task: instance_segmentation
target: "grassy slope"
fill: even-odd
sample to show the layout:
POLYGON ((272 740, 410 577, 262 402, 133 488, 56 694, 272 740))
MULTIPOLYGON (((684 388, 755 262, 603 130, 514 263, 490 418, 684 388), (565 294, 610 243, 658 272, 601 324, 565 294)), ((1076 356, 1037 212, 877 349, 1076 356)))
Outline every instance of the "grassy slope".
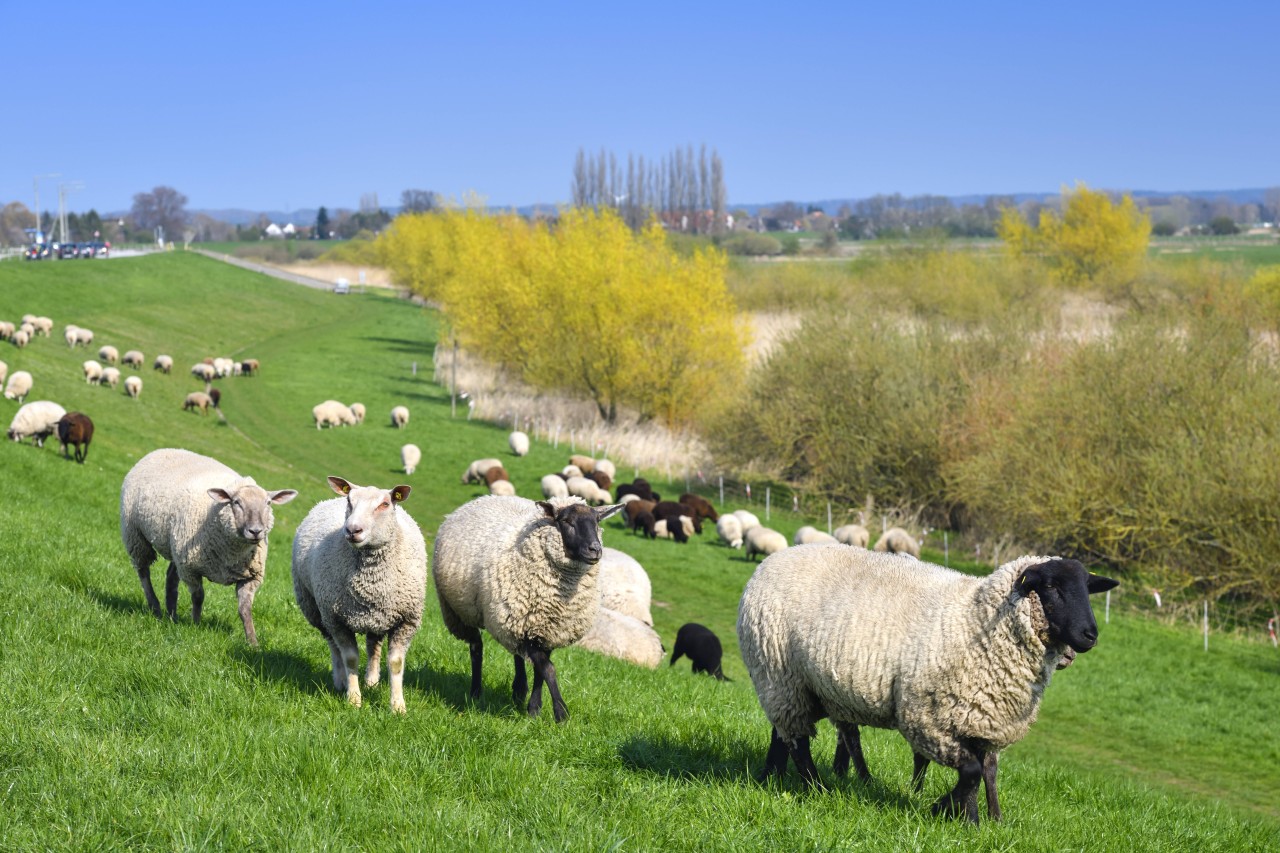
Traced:
MULTIPOLYGON (((806 797, 793 782, 762 790, 746 774, 762 760, 767 730, 737 652, 733 628, 737 599, 752 567, 705 537, 690 546, 637 540, 610 522, 605 542, 635 554, 653 577, 656 627, 668 643, 685 620, 708 623, 725 641, 728 685, 690 676, 687 666, 648 672, 571 648, 555 654, 571 721, 528 720, 510 706, 510 659, 489 642, 483 700, 467 705, 467 651, 440 626, 433 598, 408 658, 406 718, 389 715, 385 686, 372 689, 357 711, 328 689, 328 649, 297 611, 288 579, 290 536, 309 505, 326 497, 323 476, 335 472, 359 483, 415 485, 407 507, 429 534, 446 512, 480 492, 458 481, 470 458, 503 456, 522 495, 536 494, 539 475, 562 465, 569 449, 537 445, 525 459, 509 459, 502 429, 449 419, 448 399, 428 380, 435 319, 407 303, 376 296, 339 297, 261 278, 202 258, 179 254, 78 264, 0 264, 0 319, 33 312, 94 329, 97 343, 173 354, 178 367, 169 378, 145 370, 142 400, 82 383, 78 364, 93 353, 68 350, 59 336, 0 357, 37 378, 33 399, 52 399, 92 415, 99 429, 86 466, 62 461, 54 447, 0 446, 5 512, 0 539, 0 625, 3 726, 0 730, 0 848, 198 847, 317 848, 529 847, 672 849, 865 846, 907 850, 953 843, 990 848, 1261 848, 1280 833, 1280 749, 1273 720, 1280 662, 1270 648, 1223 639, 1205 656, 1193 633, 1134 618, 1114 618, 1097 649, 1055 680, 1034 733, 1001 761, 1006 822, 977 830, 927 817, 926 805, 952 782, 953 773, 932 769, 925 796, 909 794, 909 751, 893 733, 868 733, 868 759, 879 780, 868 787, 828 778, 832 790, 806 797), (298 487, 302 497, 278 511, 267 578, 254 610, 262 650, 245 647, 230 589, 209 588, 204 624, 193 627, 184 590, 177 625, 152 619, 118 540, 119 481, 137 458, 158 446, 179 446, 214 455, 271 488, 298 487), (261 358, 261 377, 223 380, 225 422, 181 412, 181 396, 198 385, 184 370, 207 354, 261 358), (370 420, 358 429, 315 431, 308 409, 328 397, 366 403, 370 420), (408 439, 422 446, 425 463, 411 478, 398 473, 398 446, 408 439), (398 402, 414 411, 405 433, 389 428, 386 414, 398 402)), ((822 764, 835 747, 825 723, 815 748, 822 764)), ((800 520, 774 519, 788 535, 800 520)))

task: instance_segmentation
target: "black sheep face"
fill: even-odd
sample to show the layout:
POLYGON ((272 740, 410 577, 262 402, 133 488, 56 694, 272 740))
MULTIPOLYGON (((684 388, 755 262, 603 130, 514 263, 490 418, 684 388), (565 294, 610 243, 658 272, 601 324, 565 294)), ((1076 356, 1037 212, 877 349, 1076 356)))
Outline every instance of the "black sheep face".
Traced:
POLYGON ((561 537, 565 553, 572 561, 594 566, 602 558, 603 548, 600 532, 600 522, 621 510, 623 504, 594 508, 582 503, 573 503, 558 509, 548 501, 539 501, 538 505, 555 524, 561 537))
POLYGON ((1055 558, 1032 566, 1023 571, 1016 584, 1016 591, 1024 595, 1032 591, 1037 593, 1047 620, 1050 640, 1067 644, 1076 652, 1086 652, 1096 644, 1098 635, 1096 621, 1089 602, 1089 595, 1104 592, 1117 586, 1119 581, 1089 573, 1078 560, 1055 558))

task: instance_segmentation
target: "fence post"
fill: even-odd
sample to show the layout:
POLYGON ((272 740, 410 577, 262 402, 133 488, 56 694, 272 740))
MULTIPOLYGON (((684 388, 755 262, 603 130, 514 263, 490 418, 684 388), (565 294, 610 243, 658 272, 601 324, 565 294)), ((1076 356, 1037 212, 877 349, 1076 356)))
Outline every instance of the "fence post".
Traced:
POLYGON ((1105 613, 1105 624, 1109 624, 1109 615, 1111 595, 1111 591, 1109 589, 1106 594, 1105 613))
POLYGON ((770 520, 771 500, 771 486, 766 486, 766 504, 765 508, 766 520, 770 520))
POLYGON ((827 520, 828 534, 831 535, 833 531, 832 524, 832 510, 831 503, 828 499, 827 504, 827 520))
POLYGON ((1208 652, 1209 636, 1209 628, 1208 605, 1207 598, 1204 602, 1203 630, 1204 632, 1204 651, 1208 652))
POLYGON ((944 567, 949 567, 949 542, 948 531, 944 530, 944 567))
POLYGON ((724 501, 724 484, 723 477, 722 474, 719 478, 719 505, 723 507, 724 501))

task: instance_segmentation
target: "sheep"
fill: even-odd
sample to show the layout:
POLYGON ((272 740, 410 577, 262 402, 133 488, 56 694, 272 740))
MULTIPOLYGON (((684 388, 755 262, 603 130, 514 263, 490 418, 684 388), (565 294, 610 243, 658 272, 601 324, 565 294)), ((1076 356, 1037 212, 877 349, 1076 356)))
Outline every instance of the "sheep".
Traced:
POLYGON ((297 528, 292 550, 292 574, 295 597, 307 621, 318 630, 329 644, 334 688, 345 693, 348 702, 358 708, 362 702, 358 676, 359 652, 355 634, 366 634, 366 687, 379 683, 382 646, 386 639, 392 713, 407 713, 402 689, 405 659, 410 644, 421 624, 426 588, 426 546, 419 526, 400 505, 413 492, 409 485, 399 485, 389 489, 356 485, 332 475, 327 481, 338 497, 316 503, 297 528))
POLYGON ((737 516, 730 513, 721 516, 716 523, 717 534, 726 546, 732 548, 740 548, 743 544, 743 535, 741 523, 737 516))
POLYGON ((486 473, 490 468, 501 467, 503 462, 496 458, 484 458, 472 461, 462 476, 461 481, 464 484, 471 484, 484 482, 486 473))
POLYGON ((661 496, 657 493, 653 492, 648 481, 642 478, 637 478, 632 483, 619 485, 616 491, 616 496, 620 499, 626 495, 633 494, 646 501, 651 501, 655 503, 661 500, 661 496))
MULTIPOLYGON (((1068 647, 1079 654, 1095 646, 1098 631, 1087 596, 1113 588, 1117 581, 1089 574, 1077 560, 1027 555, 1004 565, 985 578, 972 577, 938 566, 844 546, 806 545, 770 557, 752 574, 741 599, 737 629, 743 657, 773 733, 762 777, 784 773, 790 756, 807 784, 818 780, 808 746, 816 720, 830 716, 861 777, 868 778, 857 732, 860 725, 897 729, 917 755, 958 770, 957 786, 933 805, 934 813, 978 819, 976 790, 989 757, 1021 739, 1034 721, 1042 695, 1068 647)), ((987 795, 994 796, 994 762, 987 795)))
POLYGON ((143 384, 141 378, 137 376, 128 376, 124 382, 124 390, 127 395, 134 399, 139 399, 143 384))
POLYGON ((103 367, 97 360, 85 360, 82 365, 83 374, 85 378, 86 384, 97 384, 101 383, 103 367))
POLYGON ((869 541, 869 531, 860 524, 849 524, 837 528, 833 534, 836 540, 842 544, 863 548, 867 548, 869 541))
POLYGON ((9 376, 4 395, 8 399, 15 400, 21 404, 33 387, 33 378, 29 372, 19 370, 9 376))
POLYGON ((630 493, 615 497, 617 502, 624 505, 629 502, 642 500, 639 496, 632 493, 630 493))
POLYGON ((633 531, 642 532, 645 537, 651 539, 657 539, 657 523, 651 512, 643 511, 635 516, 633 524, 633 531))
POLYGON ((234 360, 226 357, 215 357, 212 365, 216 375, 219 377, 227 377, 232 375, 235 364, 234 360))
POLYGON ((216 372, 210 364, 198 363, 193 365, 190 372, 193 376, 207 383, 212 381, 216 376, 216 372))
POLYGON ((697 623, 687 623, 679 627, 669 665, 673 666, 680 657, 687 656, 692 663, 693 674, 705 673, 723 681, 727 680, 722 671, 722 646, 718 637, 709 628, 697 623))
POLYGON ((747 510, 739 509, 732 513, 739 519, 744 535, 746 531, 753 527, 760 526, 760 521, 756 515, 747 510))
POLYGON ((509 475, 501 465, 489 467, 484 473, 483 477, 485 484, 491 486, 497 481, 509 481, 509 475))
POLYGON ((602 458, 594 461, 594 470, 602 473, 608 476, 611 481, 616 479, 616 469, 614 463, 607 459, 602 458))
POLYGON ((797 545, 806 544, 829 544, 837 541, 834 537, 811 526, 806 525, 798 529, 793 538, 793 544, 797 545))
POLYGON ((192 392, 187 394, 182 407, 184 411, 193 411, 198 409, 202 415, 207 415, 208 408, 213 405, 212 398, 207 394, 203 392, 192 392))
POLYGON ((754 561, 756 554, 768 556, 788 548, 786 539, 784 535, 771 529, 757 525, 744 531, 745 558, 754 561))
POLYGON ((91 330, 77 327, 75 330, 75 341, 76 345, 82 345, 87 346, 91 345, 94 339, 94 334, 91 330))
POLYGON ((584 477, 571 477, 566 480, 566 486, 570 495, 580 497, 590 503, 601 505, 608 503, 611 499, 609 494, 606 490, 602 489, 593 481, 584 477))
POLYGON ((116 364, 119 360, 119 353, 116 347, 109 345, 103 345, 98 352, 98 359, 107 364, 116 364))
POLYGON ((408 425, 410 414, 407 407, 402 405, 393 407, 391 411, 391 425, 398 429, 404 428, 408 425))
POLYGON ((337 400, 326 400, 312 408, 313 419, 318 430, 325 426, 344 426, 356 424, 355 418, 350 408, 337 400))
POLYGON ((598 584, 601 596, 601 606, 637 619, 650 627, 653 623, 651 609, 652 589, 649 577, 639 562, 629 555, 616 549, 605 547, 598 568, 599 575, 598 584))
POLYGON ((94 430, 94 424, 88 416, 80 412, 69 412, 59 419, 56 425, 56 430, 61 446, 64 458, 72 458, 68 452, 68 444, 74 448, 74 457, 76 462, 81 464, 85 461, 94 430))
POLYGON ((576 645, 594 652, 655 670, 662 661, 665 652, 660 638, 651 626, 632 616, 602 606, 598 610, 594 621, 586 633, 577 641, 576 645))
MULTIPOLYGON (((655 521, 652 532, 652 538, 670 538, 681 544, 686 544, 694 533, 693 520, 690 516, 670 516, 655 521)), ((646 535, 650 535, 647 527, 645 527, 646 535)))
POLYGON ((121 364, 139 370, 145 361, 145 356, 141 351, 135 350, 127 350, 121 358, 121 364))
POLYGON ((78 344, 78 327, 68 324, 65 329, 64 334, 64 338, 70 349, 73 348, 78 344))
POLYGON ((216 388, 210 388, 207 392, 208 396, 209 396, 212 407, 216 409, 220 409, 220 403, 222 392, 216 388))
POLYGON ((153 364, 153 370, 159 370, 166 375, 171 372, 173 364, 173 358, 168 355, 162 354, 157 356, 153 364))
POLYGON ((609 475, 598 469, 584 476, 593 481, 602 490, 609 490, 613 484, 612 480, 609 475))
POLYGON ((246 359, 240 363, 241 374, 245 376, 252 376, 257 375, 260 371, 260 363, 258 359, 246 359))
POLYGON ((571 464, 564 467, 560 473, 563 479, 567 480, 573 477, 583 477, 584 475, 583 471, 576 465, 571 464))
POLYGON ((364 404, 359 402, 354 402, 348 407, 355 424, 362 424, 366 415, 366 408, 364 404))
POLYGON ((239 614, 248 644, 258 646, 252 616, 253 599, 264 578, 269 534, 274 523, 272 506, 286 504, 298 495, 294 489, 268 491, 214 459, 185 450, 168 448, 151 451, 134 465, 124 479, 121 490, 120 519, 122 542, 140 581, 148 607, 157 618, 161 618, 160 604, 151 583, 150 568, 158 555, 169 561, 166 579, 166 614, 175 622, 179 579, 187 585, 191 597, 193 622, 199 625, 204 599, 203 581, 236 587, 239 614))
POLYGON ((530 441, 528 435, 520 431, 512 431, 508 437, 508 442, 511 452, 518 457, 522 457, 528 454, 530 447, 530 441))
POLYGON ((513 496, 517 494, 513 484, 509 480, 501 479, 490 483, 488 487, 490 495, 507 496, 513 496))
POLYGON ((19 331, 24 333, 27 337, 28 341, 33 340, 37 333, 36 327, 29 320, 20 324, 19 331))
POLYGON ((568 465, 579 470, 578 476, 584 476, 595 470, 596 461, 593 457, 576 454, 570 457, 568 465))
POLYGON ((4 362, 0 360, 0 387, 2 387, 4 383, 8 373, 8 365, 4 362))
POLYGON ((12 322, 4 321, 0 321, 0 340, 9 340, 16 330, 15 326, 12 322))
POLYGON ((22 405, 13 418, 6 435, 11 441, 19 442, 28 437, 34 437, 36 447, 42 447, 45 439, 56 431, 58 422, 67 413, 63 407, 50 401, 35 401, 22 405))
POLYGON ((402 446, 401 451, 401 459, 405 475, 412 475, 414 471, 421 460, 421 450, 415 445, 411 443, 402 446))
POLYGON ((120 369, 111 366, 103 368, 99 384, 113 388, 115 388, 119 383, 121 376, 120 369))
POLYGON ((635 522, 639 515, 646 512, 652 514, 652 511, 657 504, 653 502, 640 500, 629 502, 624 505, 625 522, 625 526, 629 528, 635 528, 635 522))
POLYGON ((559 497, 568 497, 568 492, 566 481, 558 475, 554 474, 550 474, 541 478, 541 488, 543 496, 548 499, 559 497))
POLYGON ((568 715, 549 655, 556 649, 575 643, 591 628, 599 609, 598 564, 603 555, 599 523, 620 510, 620 505, 592 508, 574 497, 535 502, 517 497, 487 496, 470 501, 445 517, 438 529, 432 562, 433 575, 445 626, 456 637, 469 644, 472 664, 471 698, 478 699, 481 694, 482 639, 479 630, 483 628, 516 658, 512 696, 520 704, 528 691, 524 662, 526 658, 533 664, 534 682, 526 711, 533 717, 541 711, 543 682, 549 687, 556 721, 561 723, 568 715))
POLYGON ((920 555, 920 547, 914 538, 901 527, 893 527, 883 532, 875 544, 873 550, 879 552, 886 552, 898 554, 908 554, 918 559, 920 555))
POLYGON ((11 341, 16 348, 25 348, 29 342, 30 338, 30 333, 22 329, 17 330, 11 338, 11 341))
POLYGON ((35 334, 47 337, 51 337, 52 328, 54 324, 51 318, 44 316, 37 316, 31 321, 35 329, 35 334))
POLYGON ((679 498, 679 502, 689 507, 700 520, 708 520, 712 522, 718 522, 719 514, 708 500, 698 495, 691 493, 684 493, 679 498))
POLYGON ((690 518, 694 532, 698 535, 702 534, 701 518, 689 507, 682 503, 671 501, 660 501, 655 506, 652 511, 656 519, 661 520, 665 518, 685 516, 690 518))

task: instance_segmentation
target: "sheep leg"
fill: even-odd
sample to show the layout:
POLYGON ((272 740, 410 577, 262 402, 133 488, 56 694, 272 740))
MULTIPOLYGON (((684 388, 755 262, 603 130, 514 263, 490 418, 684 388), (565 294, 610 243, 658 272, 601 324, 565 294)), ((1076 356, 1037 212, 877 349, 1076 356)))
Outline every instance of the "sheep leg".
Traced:
POLYGON ((391 709, 393 713, 403 714, 407 711, 403 693, 403 679, 407 650, 413 636, 413 630, 401 625, 392 631, 388 639, 387 659, 389 672, 391 709))
POLYGON ((932 810, 934 815, 943 815, 951 817, 958 817, 962 815, 975 825, 979 823, 979 818, 976 797, 978 785, 982 782, 985 754, 981 751, 975 751, 969 760, 965 761, 957 768, 958 780, 954 789, 934 803, 932 810))
POLYGON ((913 761, 912 784, 913 789, 916 793, 922 791, 926 773, 929 763, 929 759, 922 754, 913 752, 913 761))
POLYGON ((776 775, 780 777, 785 774, 786 766, 789 755, 789 751, 786 744, 779 736, 775 726, 771 732, 770 745, 766 754, 765 765, 762 771, 757 777, 758 782, 763 783, 767 781, 770 775, 776 775))
POLYGON ((483 642, 478 630, 473 629, 475 635, 469 641, 469 645, 472 676, 471 681, 470 698, 475 700, 480 698, 482 691, 482 683, 481 678, 483 654, 483 642))
POLYGON ((537 665, 531 661, 533 672, 533 683, 527 709, 529 716, 537 716, 540 712, 542 704, 543 677, 541 671, 537 665))
POLYGON ((514 665, 515 671, 512 690, 513 700, 516 705, 520 705, 524 703, 528 692, 528 682, 524 658, 517 653, 514 657, 514 665))
POLYGON ((150 565, 145 566, 136 566, 136 570, 149 608, 157 618, 162 618, 161 606, 152 586, 150 570, 150 565))
MULTIPOLYGON (((554 666, 550 659, 550 652, 537 647, 529 649, 529 656, 535 672, 534 698, 541 700, 541 692, 538 680, 545 681, 552 700, 554 717, 557 723, 562 723, 568 716, 568 711, 559 690, 554 666)), ((530 714, 535 715, 536 711, 530 706, 530 714)))
POLYGON ((998 752, 993 751, 986 754, 983 764, 983 780, 985 789, 988 812, 988 818, 993 821, 1000 821, 1002 817, 997 795, 996 780, 998 765, 998 752))
POLYGON ((833 765, 833 769, 837 776, 843 777, 847 776, 850 759, 852 759, 858 778, 864 782, 870 781, 871 777, 860 742, 860 731, 858 725, 836 724, 838 739, 833 765))
POLYGON ((347 701, 353 706, 360 707, 362 703, 358 674, 359 650, 354 634, 349 630, 343 627, 333 626, 331 630, 334 644, 340 652, 345 673, 345 685, 337 685, 340 691, 345 687, 347 701))
POLYGON ((165 611, 171 621, 177 622, 177 603, 179 587, 179 578, 177 569, 173 562, 170 562, 166 575, 166 588, 165 611))
POLYGON ((262 582, 262 578, 252 579, 252 580, 237 582, 236 589, 238 604, 238 610, 244 629, 246 639, 250 646, 254 647, 258 646, 252 615, 253 601, 257 590, 262 582))
MULTIPOLYGON (((384 635, 369 633, 366 637, 366 654, 367 658, 364 683, 366 687, 376 686, 380 680, 381 657, 383 648, 384 635)), ((390 664, 390 655, 387 660, 390 664)))
POLYGON ((790 755, 795 764, 803 782, 807 787, 820 782, 817 770, 812 758, 809 736, 801 736, 792 743, 788 744, 790 755))
POLYGON ((341 691, 345 689, 347 681, 346 674, 346 668, 341 649, 326 629, 321 629, 331 650, 331 676, 335 690, 341 691))
POLYGON ((201 619, 204 599, 203 579, 197 576, 194 581, 190 581, 187 583, 191 597, 192 605, 192 616, 194 624, 199 624, 201 619))

